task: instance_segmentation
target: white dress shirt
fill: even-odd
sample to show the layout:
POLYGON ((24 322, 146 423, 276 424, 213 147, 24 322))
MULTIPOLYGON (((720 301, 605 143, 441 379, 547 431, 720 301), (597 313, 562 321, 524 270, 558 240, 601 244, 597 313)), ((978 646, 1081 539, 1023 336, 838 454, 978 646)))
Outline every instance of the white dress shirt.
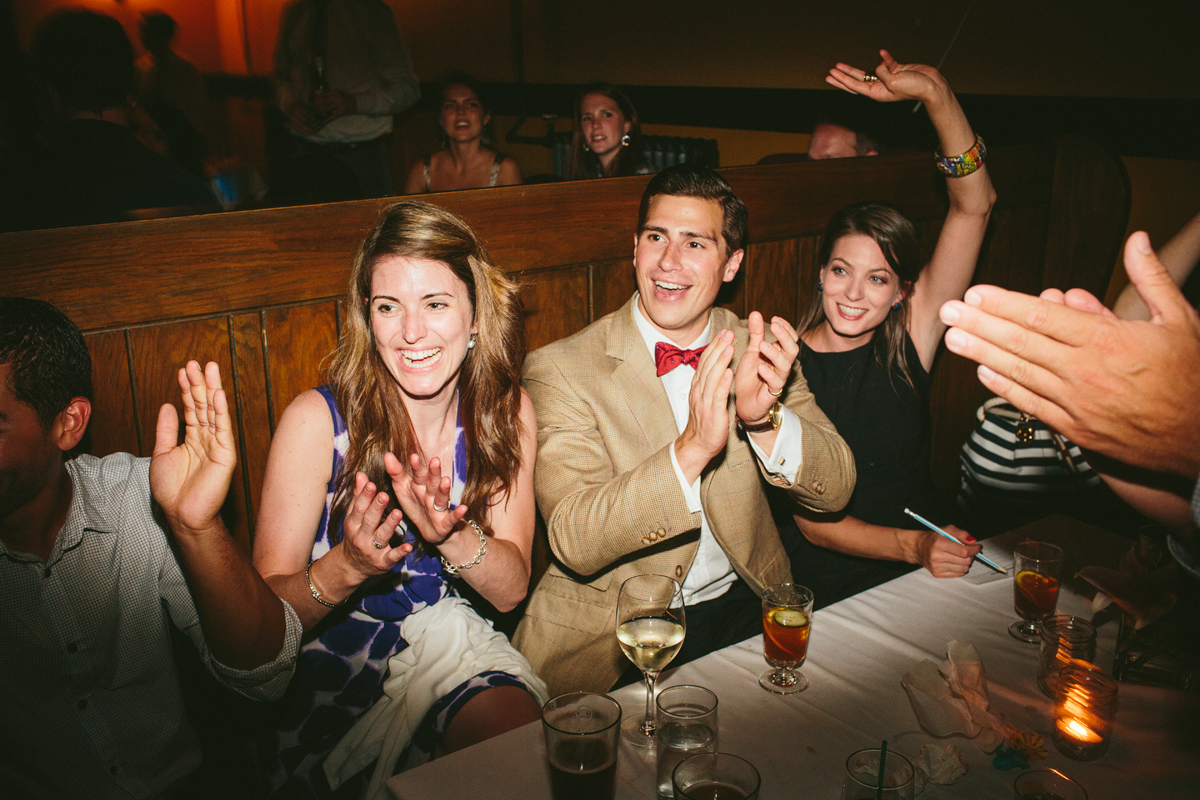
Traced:
MULTIPOLYGON (((690 512, 701 512, 701 532, 698 551, 682 585, 685 604, 690 605, 713 599, 724 594, 738 577, 729 560, 713 535, 702 506, 700 491, 701 479, 689 484, 678 463, 673 446, 671 459, 690 512)), ((799 418, 785 407, 772 452, 768 455, 748 436, 751 447, 766 469, 773 474, 783 475, 793 482, 801 464, 801 426, 799 418)), ((695 369, 684 363, 660 377, 666 391, 679 432, 685 428, 689 415, 689 393, 695 369)), ((659 342, 673 343, 659 332, 641 313, 636 302, 632 305, 635 322, 652 356, 659 342)), ((711 320, 696 340, 684 349, 694 349, 708 345, 712 335, 711 320)))

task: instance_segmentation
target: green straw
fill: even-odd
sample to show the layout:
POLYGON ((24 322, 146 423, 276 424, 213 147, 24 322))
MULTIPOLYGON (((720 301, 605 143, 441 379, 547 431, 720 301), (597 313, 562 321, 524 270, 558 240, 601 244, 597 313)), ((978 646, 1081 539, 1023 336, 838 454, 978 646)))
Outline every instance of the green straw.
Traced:
POLYGON ((878 769, 878 773, 876 795, 876 800, 882 800, 882 795, 885 776, 885 763, 887 751, 887 741, 882 739, 880 750, 880 759, 878 769))

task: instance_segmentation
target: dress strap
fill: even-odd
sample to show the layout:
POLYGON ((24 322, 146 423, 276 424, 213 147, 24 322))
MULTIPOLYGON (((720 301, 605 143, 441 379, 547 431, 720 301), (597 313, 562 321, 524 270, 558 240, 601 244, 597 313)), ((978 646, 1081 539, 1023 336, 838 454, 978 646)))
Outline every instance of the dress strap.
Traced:
POLYGON ((497 187, 500 170, 505 157, 502 153, 497 152, 493 163, 488 184, 488 187, 497 187))
POLYGON ((423 159, 423 171, 425 187, 424 191, 427 193, 431 192, 431 154, 426 154, 423 159))

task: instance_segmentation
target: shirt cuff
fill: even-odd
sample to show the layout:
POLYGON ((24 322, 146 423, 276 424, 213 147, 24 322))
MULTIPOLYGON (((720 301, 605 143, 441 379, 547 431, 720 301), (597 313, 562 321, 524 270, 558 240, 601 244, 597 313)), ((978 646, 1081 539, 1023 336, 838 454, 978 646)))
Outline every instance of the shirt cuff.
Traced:
POLYGON ((785 477, 789 483, 794 483, 800 469, 802 457, 802 427, 798 416, 784 405, 782 409, 782 420, 776 436, 772 451, 769 456, 756 443, 753 436, 746 436, 753 450, 767 471, 772 474, 785 477))
POLYGON ((280 598, 285 614, 285 639, 280 651, 273 661, 249 670, 241 670, 224 665, 213 657, 211 662, 213 670, 225 685, 254 700, 267 701, 277 700, 282 697, 292 677, 303 633, 302 624, 297 614, 288 602, 280 598))
POLYGON ((687 503, 689 513, 701 512, 703 510, 700 495, 700 481, 699 477, 694 483, 689 484, 677 460, 674 444, 670 448, 671 462, 687 503))

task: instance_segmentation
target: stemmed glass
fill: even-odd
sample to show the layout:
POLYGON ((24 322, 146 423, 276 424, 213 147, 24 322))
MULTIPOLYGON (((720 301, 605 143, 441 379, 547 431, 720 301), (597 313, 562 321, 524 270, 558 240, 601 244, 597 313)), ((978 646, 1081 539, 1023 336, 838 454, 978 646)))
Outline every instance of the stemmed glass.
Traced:
POLYGON ((618 641, 625 655, 643 672, 647 688, 646 714, 643 719, 631 718, 623 725, 624 739, 637 747, 654 748, 656 731, 654 707, 655 683, 659 673, 675 656, 683 643, 686 627, 683 599, 680 584, 673 579, 658 575, 640 575, 629 578, 622 584, 617 603, 616 630, 618 641))
POLYGON ((1054 614, 1059 590, 1059 576, 1063 559, 1062 548, 1043 542, 1027 541, 1019 544, 1014 548, 1014 604, 1016 612, 1023 619, 1010 625, 1009 632, 1014 638, 1028 643, 1041 644, 1040 621, 1054 614))
POLYGON ((808 678, 795 668, 805 662, 815 596, 808 588, 786 582, 767 587, 762 594, 764 657, 773 668, 760 675, 759 683, 764 689, 777 694, 790 694, 802 691, 809 686, 808 678))

